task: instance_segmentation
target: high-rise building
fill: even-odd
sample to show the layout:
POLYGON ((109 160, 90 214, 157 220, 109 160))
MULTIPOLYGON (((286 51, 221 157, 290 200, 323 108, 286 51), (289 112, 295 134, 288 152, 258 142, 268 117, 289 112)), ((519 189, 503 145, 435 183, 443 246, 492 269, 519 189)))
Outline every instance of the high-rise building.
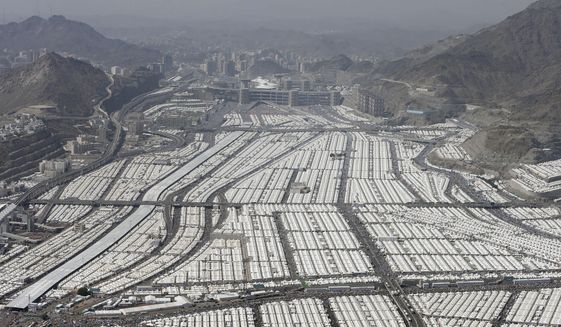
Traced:
POLYGON ((144 117, 143 113, 139 112, 135 112, 128 115, 129 120, 127 124, 128 131, 127 136, 140 136, 143 134, 144 130, 144 117))
POLYGON ((99 126, 97 132, 98 141, 102 143, 106 142, 107 140, 107 125, 105 124, 103 124, 99 126))
POLYGON ((310 64, 306 62, 298 62, 297 66, 298 72, 302 73, 306 73, 310 64))
POLYGON ((202 69, 207 75, 212 76, 216 74, 218 69, 218 65, 217 61, 213 60, 208 60, 207 58, 204 63, 202 69))
POLYGON ((167 54, 162 58, 162 62, 164 71, 164 73, 168 73, 173 71, 173 58, 171 55, 167 54))
POLYGON ((224 62, 223 63, 222 73, 225 75, 230 76, 235 76, 237 72, 236 70, 236 66, 234 61, 229 60, 224 62))
POLYGON ((240 60, 236 62, 236 70, 240 72, 242 72, 246 71, 249 67, 248 61, 246 60, 240 60))
POLYGON ((148 67, 149 70, 158 73, 164 73, 164 65, 161 63, 151 63, 153 64, 149 64, 148 67))

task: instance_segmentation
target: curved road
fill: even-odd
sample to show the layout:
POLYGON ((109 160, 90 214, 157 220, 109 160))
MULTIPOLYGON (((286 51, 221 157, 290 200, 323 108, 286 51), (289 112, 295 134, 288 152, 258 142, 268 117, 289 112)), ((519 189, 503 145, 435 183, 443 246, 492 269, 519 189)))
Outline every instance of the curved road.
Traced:
MULTIPOLYGON (((28 307, 28 305, 40 297, 61 281, 105 251, 122 238, 155 210, 156 205, 141 205, 130 215, 101 239, 57 268, 38 280, 18 294, 18 296, 5 307, 15 309, 22 310, 28 307)), ((147 192, 143 198, 144 201, 154 202, 159 201, 162 194, 170 187, 179 180, 205 162, 217 153, 238 139, 244 132, 238 132, 232 133, 223 139, 213 147, 203 152, 180 168, 171 173, 155 185, 147 192)))
MULTIPOLYGON (((121 140, 121 126, 119 121, 113 121, 117 129, 115 136, 112 142, 105 151, 103 156, 79 170, 72 171, 56 178, 47 180, 36 185, 29 189, 16 200, 15 204, 19 206, 25 203, 32 198, 37 196, 51 188, 55 185, 61 184, 71 180, 77 176, 89 171, 93 170, 108 162, 115 153, 121 140)), ((110 82, 106 88, 107 95, 94 106, 94 110, 104 116, 109 117, 107 113, 102 108, 103 104, 112 97, 112 88, 114 84, 114 80, 111 75, 107 75, 110 82)))
POLYGON ((159 98, 161 95, 148 93, 140 95, 133 99, 120 110, 110 115, 102 108, 104 103, 112 97, 111 87, 115 84, 113 78, 109 76, 110 83, 106 88, 108 95, 102 99, 93 108, 103 116, 110 119, 115 128, 115 134, 111 142, 107 147, 101 157, 85 166, 77 170, 73 170, 58 177, 40 183, 29 189, 16 200, 15 204, 19 206, 47 191, 56 185, 64 184, 69 182, 78 176, 82 175, 97 169, 113 160, 124 141, 124 130, 122 126, 122 122, 129 111, 149 101, 153 98, 159 98))

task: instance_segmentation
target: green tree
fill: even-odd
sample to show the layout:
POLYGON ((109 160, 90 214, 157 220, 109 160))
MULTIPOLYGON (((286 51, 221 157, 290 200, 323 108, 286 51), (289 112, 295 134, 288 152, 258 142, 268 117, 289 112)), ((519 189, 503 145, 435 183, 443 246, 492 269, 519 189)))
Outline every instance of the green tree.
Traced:
POLYGON ((77 294, 81 296, 86 296, 91 295, 91 294, 88 289, 87 287, 82 287, 77 290, 77 294))

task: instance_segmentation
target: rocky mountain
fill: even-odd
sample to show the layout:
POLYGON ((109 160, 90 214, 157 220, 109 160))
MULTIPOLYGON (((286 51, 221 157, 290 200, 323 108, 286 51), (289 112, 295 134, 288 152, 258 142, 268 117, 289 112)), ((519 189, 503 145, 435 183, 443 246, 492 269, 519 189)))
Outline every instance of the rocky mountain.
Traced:
POLYGON ((508 18, 499 24, 483 30, 455 46, 419 64, 410 66, 393 74, 394 78, 425 84, 439 86, 447 86, 447 96, 462 102, 499 105, 512 111, 513 115, 522 119, 561 119, 561 106, 558 101, 561 88, 561 75, 557 72, 561 71, 561 1, 546 0, 537 2, 521 12, 508 18))
POLYGON ((104 102, 104 109, 108 112, 113 112, 121 109, 124 105, 128 103, 136 97, 144 93, 148 93, 158 88, 162 75, 158 73, 151 71, 144 67, 140 67, 130 74, 126 76, 113 76, 114 80, 114 84, 112 88, 112 97, 104 102))
POLYGON ((280 65, 275 62, 271 60, 260 60, 256 61, 254 65, 250 67, 247 71, 247 75, 251 77, 266 76, 270 75, 287 73, 290 71, 280 66, 280 65))
POLYGON ((397 60, 382 62, 378 67, 378 73, 390 74, 409 68, 419 65, 447 51, 453 47, 465 41, 470 36, 461 34, 463 35, 454 35, 436 42, 411 51, 407 53, 397 60))
MULTIPOLYGON (((485 129, 486 138, 481 140, 487 149, 492 149, 495 142, 490 137, 499 135, 494 131, 511 131, 517 135, 506 133, 501 134, 504 138, 526 136, 528 140, 519 144, 528 144, 525 149, 517 149, 516 159, 531 157, 537 159, 547 157, 540 149, 561 151, 561 145, 552 143, 561 133, 561 73, 561 0, 543 0, 535 3, 523 11, 512 16, 496 25, 482 30, 475 34, 447 42, 444 46, 434 45, 415 52, 403 59, 382 65, 375 70, 372 75, 385 77, 382 83, 388 84, 388 80, 399 81, 402 85, 390 87, 399 88, 399 97, 410 96, 415 93, 404 86, 420 87, 435 90, 436 97, 447 103, 480 105, 481 109, 469 111, 467 115, 485 129)), ((422 101, 421 96, 406 101, 422 101)))
POLYGON ((347 72, 357 74, 363 74, 372 70, 375 66, 374 62, 368 61, 357 61, 359 62, 354 62, 351 66, 346 69, 347 72))
POLYGON ((529 9, 538 9, 536 10, 542 9, 553 8, 557 8, 561 7, 561 2, 560 2, 557 0, 544 0, 533 3, 529 7, 529 9))
POLYGON ((345 71, 353 65, 353 61, 348 57, 344 55, 339 55, 327 60, 316 62, 308 69, 312 72, 334 71, 332 70, 340 71, 345 71))
POLYGON ((46 48, 50 51, 65 52, 109 66, 115 65, 133 68, 161 59, 161 54, 157 51, 130 44, 120 40, 107 38, 85 23, 69 20, 62 16, 52 16, 49 20, 34 16, 19 23, 15 22, 0 26, 0 42, 1 48, 17 51, 24 50, 46 48))
POLYGON ((105 73, 84 62, 71 58, 66 58, 54 53, 48 53, 31 65, 11 70, 0 76, 0 114, 12 113, 24 107, 36 105, 53 105, 57 107, 57 114, 68 116, 87 116, 91 114, 95 103, 106 95, 106 88, 109 82, 105 73))

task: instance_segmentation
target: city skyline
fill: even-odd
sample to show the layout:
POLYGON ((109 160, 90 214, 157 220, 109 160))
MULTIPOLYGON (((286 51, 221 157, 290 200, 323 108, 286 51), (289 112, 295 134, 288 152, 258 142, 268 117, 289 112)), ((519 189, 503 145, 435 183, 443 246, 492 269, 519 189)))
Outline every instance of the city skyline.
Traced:
MULTIPOLYGON (((201 21, 210 20, 220 20, 264 23, 268 20, 283 20, 297 22, 331 19, 330 23, 340 27, 346 23, 336 19, 358 19, 375 24, 395 26, 435 28, 463 29, 479 25, 497 22, 531 4, 532 0, 498 0, 486 1, 482 0, 466 1, 427 0, 420 3, 410 0, 390 1, 380 0, 352 0, 344 2, 334 0, 318 1, 309 0, 305 1, 287 0, 281 2, 248 0, 199 0, 187 2, 174 0, 168 2, 163 6, 159 3, 151 1, 133 1, 129 0, 113 1, 104 0, 93 2, 61 0, 33 1, 24 1, 6 0, 2 7, 4 22, 24 19, 32 15, 48 16, 58 14, 78 19, 101 17, 112 18, 127 17, 131 18, 138 17, 148 18, 160 23, 171 22, 175 24, 185 20, 201 21)), ((348 25, 353 25, 355 21, 349 21, 348 25)))

